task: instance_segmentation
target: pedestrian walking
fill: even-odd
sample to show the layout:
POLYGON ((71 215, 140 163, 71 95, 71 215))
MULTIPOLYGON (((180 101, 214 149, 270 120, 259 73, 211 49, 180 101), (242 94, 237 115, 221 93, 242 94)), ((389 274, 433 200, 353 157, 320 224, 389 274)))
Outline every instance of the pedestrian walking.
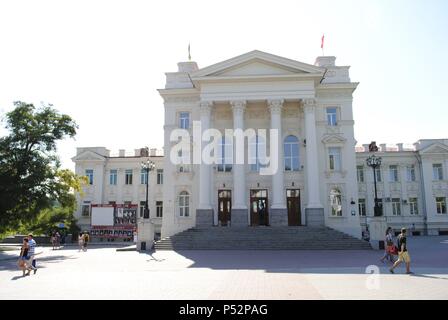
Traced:
POLYGON ((89 235, 86 230, 83 236, 83 251, 87 251, 87 245, 89 241, 89 235))
POLYGON ((28 253, 31 263, 34 273, 35 275, 37 271, 35 253, 35 248, 37 244, 36 241, 35 241, 32 233, 31 232, 28 236, 28 241, 29 249, 28 253))
POLYGON ((390 273, 394 273, 394 269, 398 266, 403 262, 405 262, 406 266, 406 273, 408 274, 412 274, 414 273, 410 271, 410 257, 407 246, 406 232, 406 228, 402 228, 400 234, 397 239, 398 255, 398 259, 390 269, 390 273))
POLYGON ((83 236, 84 236, 83 233, 79 233, 78 239, 79 251, 79 253, 82 249, 83 250, 84 241, 83 236))
POLYGON ((19 268, 23 271, 23 276, 27 276, 30 275, 30 271, 32 270, 31 262, 29 258, 29 246, 28 239, 26 236, 23 240, 21 249, 19 257, 18 264, 19 268), (27 271, 27 273, 24 272, 27 271))
POLYGON ((395 247, 393 239, 393 231, 391 227, 388 227, 386 231, 385 240, 385 251, 383 256, 380 260, 383 264, 385 259, 387 259, 393 263, 395 262, 394 259, 393 254, 394 256, 394 251, 395 247))
POLYGON ((56 232, 55 236, 56 240, 56 245, 58 248, 59 249, 60 249, 60 245, 61 237, 59 233, 60 232, 56 232))
POLYGON ((56 248, 56 234, 54 231, 51 235, 51 243, 53 247, 53 250, 57 249, 56 248))

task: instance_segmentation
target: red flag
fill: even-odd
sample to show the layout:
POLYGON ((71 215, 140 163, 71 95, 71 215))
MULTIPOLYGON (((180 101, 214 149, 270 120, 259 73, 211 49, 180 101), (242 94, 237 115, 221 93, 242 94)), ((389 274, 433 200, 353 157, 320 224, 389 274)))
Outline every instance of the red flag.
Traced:
POLYGON ((321 42, 321 49, 323 49, 324 45, 324 35, 322 35, 321 42))

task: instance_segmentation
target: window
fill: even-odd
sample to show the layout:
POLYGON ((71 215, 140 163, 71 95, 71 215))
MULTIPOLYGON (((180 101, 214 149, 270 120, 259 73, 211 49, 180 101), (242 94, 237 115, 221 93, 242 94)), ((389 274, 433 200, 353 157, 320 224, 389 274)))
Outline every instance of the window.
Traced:
POLYGON ((189 127, 190 117, 190 113, 188 112, 180 112, 179 117, 179 127, 182 129, 187 129, 188 131, 189 127))
POLYGON ((376 182, 380 182, 382 181, 382 177, 381 170, 380 168, 376 168, 375 171, 376 178, 376 182))
POLYGON ((365 182, 364 181, 364 168, 361 164, 361 166, 357 166, 357 181, 361 183, 365 182))
POLYGON ((178 201, 179 211, 179 215, 182 217, 188 217, 189 215, 189 196, 188 192, 184 191, 183 191, 179 194, 178 201))
POLYGON ((418 199, 416 198, 409 198, 410 212, 411 215, 418 215, 418 199))
POLYGON ((85 176, 86 176, 88 180, 88 184, 93 185, 93 170, 91 169, 86 169, 85 172, 85 176))
POLYGON ((358 199, 358 203, 359 215, 362 216, 366 216, 366 203, 365 199, 361 198, 362 199, 358 199))
POLYGON ((389 168, 389 181, 392 182, 398 182, 398 166, 396 165, 390 165, 389 168))
POLYGON ((163 217, 163 201, 156 201, 156 217, 160 218, 163 217))
POLYGON ((141 219, 144 215, 144 212, 146 201, 140 201, 140 206, 139 210, 140 208, 139 213, 141 219))
POLYGON ((117 171, 115 168, 114 170, 110 170, 110 185, 117 185, 117 171))
POLYGON ((408 165, 406 169, 407 175, 407 181, 411 182, 412 181, 416 181, 415 170, 415 166, 413 165, 409 165, 409 167, 408 165))
POLYGON ((140 183, 142 184, 146 184, 148 181, 148 173, 145 169, 141 169, 140 179, 140 183))
POLYGON ((91 215, 90 214, 91 202, 89 201, 84 201, 81 209, 81 214, 83 217, 87 217, 91 215))
POLYGON ((339 171, 341 170, 341 148, 331 147, 328 149, 329 155, 329 168, 330 170, 339 171))
POLYGON ((442 164, 433 164, 433 176, 434 180, 443 180, 443 171, 442 164))
POLYGON ((342 196, 340 191, 338 190, 340 189, 332 189, 330 192, 331 216, 342 216, 342 196))
POLYGON ((337 108, 333 107, 328 107, 330 108, 326 108, 327 121, 327 125, 332 126, 336 126, 337 124, 337 108))
POLYGON ((393 215, 401 215, 401 199, 399 198, 392 198, 392 211, 393 215))
POLYGON ((447 213, 446 208, 446 198, 444 197, 436 197, 436 203, 437 213, 440 214, 445 214, 447 213))
POLYGON ((262 168, 266 166, 266 165, 261 163, 267 162, 266 161, 266 147, 264 138, 261 137, 257 135, 257 136, 253 137, 250 142, 249 144, 250 150, 250 155, 249 162, 251 165, 251 171, 255 171, 257 172, 262 168))
POLYGON ((132 184, 132 180, 133 174, 132 169, 127 169, 129 170, 125 170, 125 183, 126 185, 130 185, 132 184))
POLYGON ((163 184, 163 169, 157 169, 157 184, 159 185, 163 184))
POLYGON ((298 138, 292 135, 285 137, 284 144, 284 164, 285 166, 284 170, 287 171, 299 171, 299 142, 298 138))
POLYGON ((219 143, 218 150, 218 163, 217 170, 220 172, 229 172, 232 170, 233 154, 233 148, 232 139, 227 137, 223 136, 220 141, 219 143))
POLYGON ((377 200, 378 206, 380 209, 381 214, 383 214, 383 200, 379 198, 377 200))

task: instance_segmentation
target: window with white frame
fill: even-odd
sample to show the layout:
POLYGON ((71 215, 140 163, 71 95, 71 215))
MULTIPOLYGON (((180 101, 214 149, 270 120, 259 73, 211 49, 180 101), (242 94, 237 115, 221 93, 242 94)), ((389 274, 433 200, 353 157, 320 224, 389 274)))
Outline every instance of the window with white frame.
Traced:
POLYGON ((141 169, 140 178, 140 183, 142 184, 146 184, 148 181, 148 173, 145 169, 141 169))
POLYGON ((401 215, 401 199, 399 198, 392 198, 392 214, 398 216, 396 215, 401 215))
POLYGON ((179 127, 182 129, 186 129, 188 130, 190 126, 190 113, 188 112, 180 112, 179 115, 179 127))
POLYGON ((125 184, 128 185, 132 185, 133 175, 133 173, 132 169, 129 169, 125 170, 125 184))
POLYGON ((413 165, 409 165, 406 167, 407 177, 407 181, 409 182, 416 181, 415 168, 415 166, 413 165))
POLYGON ((330 191, 330 195, 331 215, 333 216, 342 216, 342 195, 339 189, 335 188, 334 188, 330 191))
POLYGON ((292 135, 288 135, 284 140, 284 170, 287 171, 299 171, 299 141, 297 137, 292 135))
POLYGON ((389 181, 392 182, 397 182, 399 181, 398 176, 398 166, 396 165, 390 165, 389 168, 389 181))
POLYGON ((266 146, 265 139, 259 135, 255 135, 257 136, 251 138, 249 143, 250 153, 249 162, 251 165, 251 171, 257 172, 262 168, 267 166, 264 163, 266 162, 266 146))
POLYGON ((184 191, 183 191, 179 194, 178 199, 178 204, 179 212, 179 216, 184 217, 188 217, 189 215, 189 209, 190 197, 188 192, 184 191))
POLYGON ((446 206, 446 197, 436 197, 436 204, 437 214, 445 214, 447 213, 446 206))
POLYGON ((360 166, 357 166, 357 181, 361 183, 365 182, 364 181, 364 167, 362 165, 358 165, 360 166))
POLYGON ((330 147, 329 149, 328 147, 329 161, 329 169, 332 170, 337 171, 341 171, 341 148, 337 147, 330 147))
POLYGON ((381 182, 382 180, 382 173, 381 168, 376 168, 375 171, 376 178, 376 182, 381 182))
POLYGON ((162 185, 163 183, 163 169, 157 169, 157 183, 158 185, 162 185))
POLYGON ((443 169, 442 164, 433 164, 433 179, 436 180, 443 180, 443 169))
POLYGON ((83 217, 87 217, 90 216, 91 208, 91 202, 89 201, 84 201, 81 208, 81 214, 83 217))
POLYGON ((337 108, 335 107, 327 107, 326 110, 327 121, 327 125, 332 126, 336 126, 337 124, 337 108))
POLYGON ((418 215, 418 198, 414 197, 410 198, 409 197, 410 214, 413 215, 418 215))
POLYGON ((88 184, 93 185, 93 169, 86 169, 85 172, 85 176, 87 177, 88 183, 88 184))
POLYGON ((223 136, 219 142, 218 146, 217 159, 218 157, 217 170, 220 172, 231 172, 232 168, 233 156, 233 147, 232 138, 224 136, 223 136))
POLYGON ((163 217, 163 201, 156 201, 156 217, 160 218, 163 217))
POLYGON ((117 171, 116 169, 112 169, 111 171, 110 169, 110 176, 109 174, 110 180, 109 178, 110 185, 117 185, 117 171))
POLYGON ((358 203, 359 215, 362 216, 366 216, 366 200, 364 198, 360 198, 359 200, 358 198, 358 203))

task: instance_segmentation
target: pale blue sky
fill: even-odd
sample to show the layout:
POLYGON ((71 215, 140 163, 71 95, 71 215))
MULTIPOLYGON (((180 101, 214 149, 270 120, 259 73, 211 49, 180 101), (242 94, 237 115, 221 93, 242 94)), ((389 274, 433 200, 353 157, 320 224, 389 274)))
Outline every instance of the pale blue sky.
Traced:
POLYGON ((320 38, 325 32, 325 55, 336 55, 338 65, 351 65, 351 79, 361 83, 354 95, 355 136, 359 144, 375 140, 379 143, 412 143, 421 138, 448 138, 447 119, 448 77, 448 0, 416 1, 402 0, 376 1, 235 1, 90 1, 73 1, 13 1, 0 3, 0 108, 2 112, 12 109, 12 101, 49 102, 62 112, 70 114, 80 126, 76 139, 59 144, 59 150, 65 167, 74 168, 70 158, 75 155, 75 148, 81 146, 105 146, 112 150, 123 148, 130 150, 144 146, 161 148, 163 144, 163 103, 156 89, 164 87, 164 72, 177 70, 177 62, 187 60, 187 46, 190 41, 193 60, 203 67, 255 49, 312 64, 320 53, 320 38))

